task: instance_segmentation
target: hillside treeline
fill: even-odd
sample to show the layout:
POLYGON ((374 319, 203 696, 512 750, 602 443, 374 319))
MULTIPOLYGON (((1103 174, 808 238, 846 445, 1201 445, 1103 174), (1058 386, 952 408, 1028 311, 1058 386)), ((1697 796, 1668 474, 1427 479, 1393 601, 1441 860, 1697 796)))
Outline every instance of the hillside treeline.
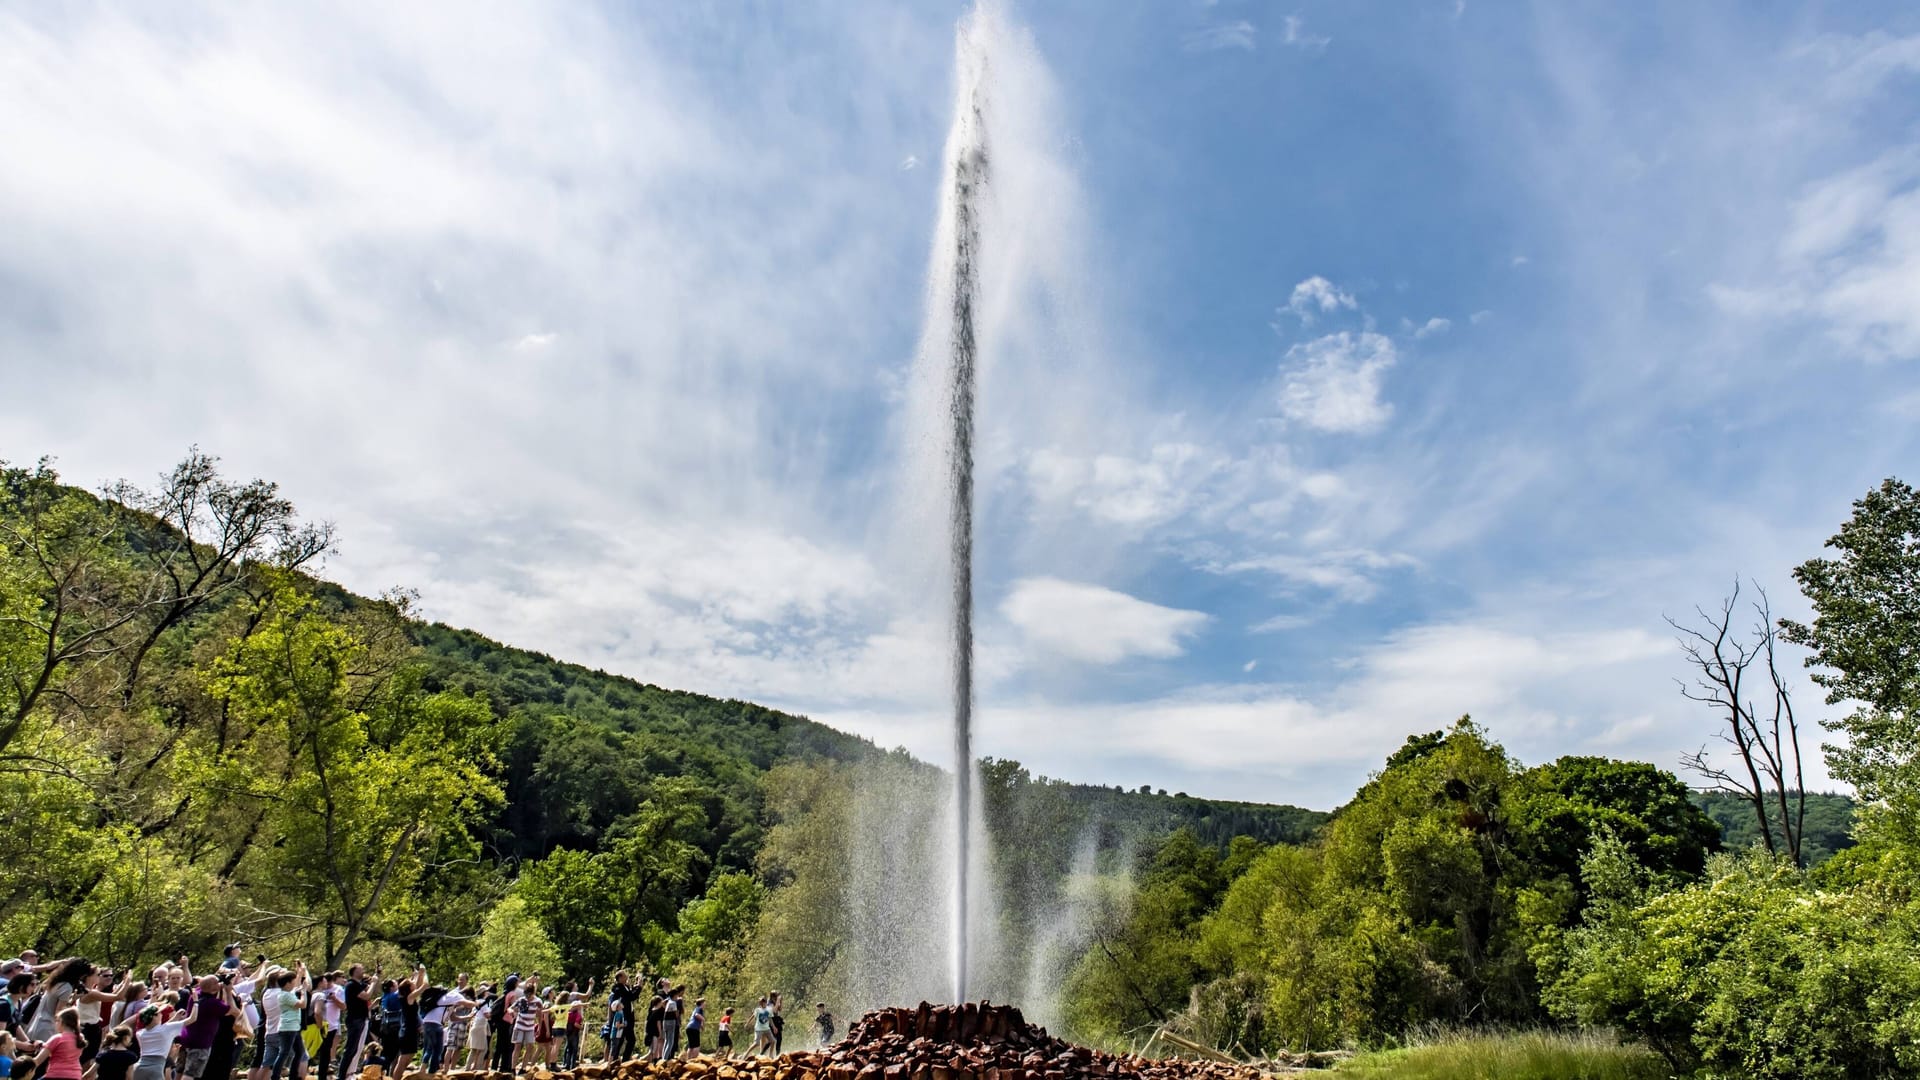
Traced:
MULTIPOLYGON (((51 466, 0 467, 0 770, 13 793, 0 814, 0 850, 17 869, 0 892, 0 938, 54 955, 83 954, 113 965, 244 941, 279 956, 403 955, 461 967, 473 963, 490 916, 502 940, 521 940, 528 925, 561 943, 568 971, 603 975, 618 964, 684 959, 720 934, 733 947, 763 885, 772 770, 868 762, 938 775, 930 767, 814 722, 753 704, 664 689, 497 644, 476 633, 418 620, 407 592, 362 598, 312 575, 337 541, 330 526, 303 521, 271 482, 233 482, 196 451, 149 489, 122 483, 98 495, 63 485, 51 466)), ((1114 844, 1142 842, 1184 824, 1219 845, 1244 832, 1271 841, 1304 839, 1326 816, 1308 810, 1129 792, 1029 778, 1015 762, 989 762, 988 774, 1061 800, 1114 844)))

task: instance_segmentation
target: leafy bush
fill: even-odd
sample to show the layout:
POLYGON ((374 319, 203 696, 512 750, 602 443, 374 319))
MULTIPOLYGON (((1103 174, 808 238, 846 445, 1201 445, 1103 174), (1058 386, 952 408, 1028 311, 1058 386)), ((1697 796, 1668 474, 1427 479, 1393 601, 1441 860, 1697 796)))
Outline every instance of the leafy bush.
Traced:
POLYGON ((1913 913, 1875 890, 1821 891, 1786 865, 1750 854, 1715 859, 1709 881, 1632 903, 1596 904, 1586 925, 1569 936, 1565 965, 1544 996, 1550 1010, 1587 1026, 1611 1026, 1657 1050, 1677 1069, 1718 1077, 1834 1078, 1909 1075, 1920 1062, 1920 970, 1913 913))

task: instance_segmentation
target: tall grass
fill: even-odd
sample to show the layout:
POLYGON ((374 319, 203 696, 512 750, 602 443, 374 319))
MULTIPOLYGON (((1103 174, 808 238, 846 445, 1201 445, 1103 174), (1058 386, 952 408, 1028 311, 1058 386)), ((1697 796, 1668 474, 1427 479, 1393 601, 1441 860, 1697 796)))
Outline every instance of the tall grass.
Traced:
POLYGON ((1621 1045, 1610 1037, 1587 1033, 1577 1034, 1535 1031, 1510 1033, 1464 1033, 1442 1036, 1410 1048, 1364 1054, 1341 1065, 1334 1076, 1356 1080, 1667 1080, 1673 1073, 1660 1057, 1642 1048, 1621 1045))

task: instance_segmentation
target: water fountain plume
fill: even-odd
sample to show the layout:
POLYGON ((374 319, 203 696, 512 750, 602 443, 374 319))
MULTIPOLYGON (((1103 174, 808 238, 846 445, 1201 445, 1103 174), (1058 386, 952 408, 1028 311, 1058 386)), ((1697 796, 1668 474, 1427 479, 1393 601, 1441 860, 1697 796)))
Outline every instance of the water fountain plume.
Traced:
POLYGON ((899 534, 891 548, 920 592, 916 597, 947 650, 942 667, 928 669, 927 705, 941 699, 951 717, 949 773, 903 784, 858 782, 847 881, 850 945, 844 962, 857 1000, 878 1006, 941 997, 956 1001, 1031 994, 1035 981, 1026 953, 1031 926, 1052 927, 1065 900, 1055 887, 1033 888, 1017 851, 992 852, 974 737, 976 679, 1005 665, 975 641, 976 529, 988 519, 990 482, 1008 463, 1009 431, 1080 428, 1086 390, 1064 400, 1030 390, 1078 383, 1086 343, 1097 339, 1079 284, 1081 201, 1063 146, 1051 78, 1030 38, 1006 20, 997 3, 985 0, 957 24, 951 121, 935 181, 938 203, 927 267, 924 319, 903 417, 899 534))
POLYGON ((973 704, 973 448, 977 353, 974 319, 978 290, 979 206, 988 177, 983 98, 986 60, 979 36, 963 25, 957 47, 960 93, 948 149, 949 182, 942 205, 951 222, 951 260, 949 276, 950 352, 948 477, 949 495, 948 519, 951 580, 951 659, 954 724, 954 887, 952 905, 952 969, 954 1001, 966 1001, 969 970, 973 784, 972 718, 973 704))

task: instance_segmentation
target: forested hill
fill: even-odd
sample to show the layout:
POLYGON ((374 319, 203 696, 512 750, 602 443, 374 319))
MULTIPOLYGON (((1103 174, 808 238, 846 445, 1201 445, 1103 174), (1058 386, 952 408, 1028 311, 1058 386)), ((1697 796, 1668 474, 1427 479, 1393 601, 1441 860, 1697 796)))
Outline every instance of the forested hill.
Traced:
MULTIPOLYGON (((1807 792, 1806 796, 1802 846, 1803 855, 1808 866, 1817 866, 1838 852, 1855 845, 1853 833, 1855 801, 1844 794, 1807 792)), ((1723 847, 1730 851, 1743 851, 1763 846, 1754 808, 1745 798, 1723 793, 1697 792, 1693 801, 1721 827, 1723 847)), ((1777 820, 1771 824, 1776 846, 1785 849, 1784 841, 1777 820)), ((1790 805, 1797 803, 1796 793, 1790 790, 1787 795, 1790 805)))
MULTIPOLYGON (((62 483, 51 467, 0 467, 0 764, 19 812, 0 826, 0 857, 37 870, 0 893, 0 936, 58 956, 84 952, 111 961, 212 948, 235 937, 339 960, 371 945, 466 965, 483 920, 511 927, 520 901, 554 935, 588 930, 595 939, 563 942, 583 972, 662 952, 710 891, 778 884, 766 853, 780 798, 812 785, 853 786, 857 767, 920 775, 925 799, 940 798, 936 767, 804 718, 749 703, 660 688, 419 620, 406 593, 369 599, 313 575, 321 557, 341 545, 330 526, 303 521, 270 481, 228 481, 211 457, 193 452, 151 490, 122 484, 99 496, 62 483)), ((997 761, 1004 796, 989 812, 1004 821, 1044 807, 1063 828, 1134 850, 1184 828, 1223 853, 1236 835, 1302 841, 1324 817, 1308 811, 1052 782, 997 761)))
MULTIPOLYGON (((475 632, 435 623, 416 623, 410 632, 426 656, 429 689, 485 695, 496 715, 520 718, 503 756, 506 802, 491 840, 503 856, 533 860, 557 846, 593 847, 606 829, 645 800, 649 783, 663 777, 688 777, 717 792, 720 800, 710 808, 715 826, 733 825, 712 853, 721 868, 747 868, 759 843, 758 784, 765 771, 783 760, 857 761, 882 752, 873 743, 808 719, 747 702, 667 689, 501 644, 475 632)), ((1107 844, 1150 841, 1182 827, 1222 850, 1234 836, 1251 836, 1267 843, 1304 841, 1328 815, 1293 806, 1215 800, 1030 777, 1015 761, 989 760, 988 775, 1044 787, 1100 826, 1107 844)))

